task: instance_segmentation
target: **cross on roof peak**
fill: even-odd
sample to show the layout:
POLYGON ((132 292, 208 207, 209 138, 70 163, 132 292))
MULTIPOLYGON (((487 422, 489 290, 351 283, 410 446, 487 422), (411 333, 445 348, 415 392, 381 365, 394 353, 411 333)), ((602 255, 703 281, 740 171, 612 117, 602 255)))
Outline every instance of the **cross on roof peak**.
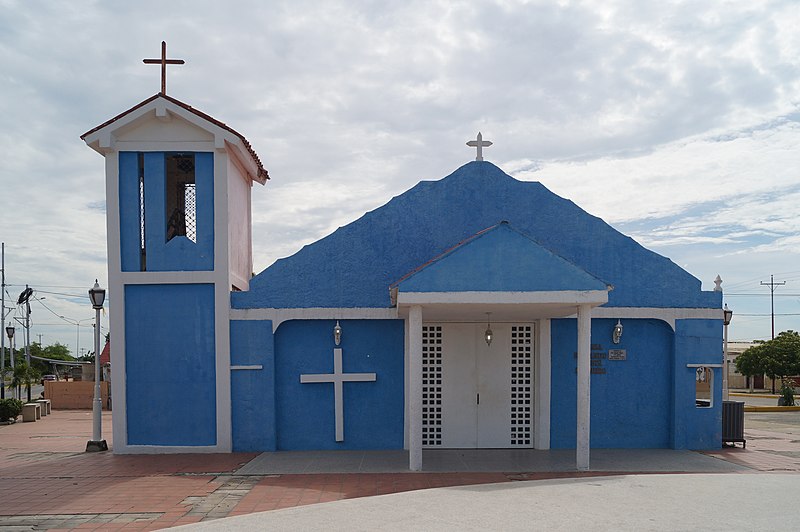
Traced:
POLYGON ((167 59, 166 50, 166 42, 162 40, 161 47, 161 58, 157 59, 142 59, 145 64, 161 64, 161 94, 166 95, 166 64, 185 64, 185 61, 181 59, 167 59))
POLYGON ((491 141, 484 141, 480 131, 477 135, 477 139, 469 141, 465 144, 468 146, 477 148, 477 152, 476 161, 483 161, 482 150, 483 147, 487 147, 493 144, 491 141))

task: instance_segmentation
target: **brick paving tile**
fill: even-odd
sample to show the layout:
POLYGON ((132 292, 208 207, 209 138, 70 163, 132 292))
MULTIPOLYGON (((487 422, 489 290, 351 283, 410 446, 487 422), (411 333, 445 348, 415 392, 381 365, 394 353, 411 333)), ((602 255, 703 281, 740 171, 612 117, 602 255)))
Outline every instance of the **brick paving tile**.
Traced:
POLYGON ((800 446, 794 436, 783 433, 754 429, 750 429, 746 431, 747 447, 730 447, 718 450, 702 452, 705 454, 762 472, 800 472, 800 446))
MULTIPOLYGON (((238 476, 232 473, 257 455, 253 453, 187 455, 120 455, 84 452, 87 435, 91 433, 91 411, 57 411, 40 422, 0 426, 0 527, 23 526, 49 530, 157 530, 210 519, 344 499, 428 488, 554 478, 568 478, 615 474, 610 472, 502 473, 410 473, 372 474, 365 473, 238 476)), ((759 471, 800 472, 800 445, 787 434, 756 430, 747 432, 748 446, 710 451, 705 454, 759 471)), ((112 448, 110 413, 103 413, 104 436, 112 448)))

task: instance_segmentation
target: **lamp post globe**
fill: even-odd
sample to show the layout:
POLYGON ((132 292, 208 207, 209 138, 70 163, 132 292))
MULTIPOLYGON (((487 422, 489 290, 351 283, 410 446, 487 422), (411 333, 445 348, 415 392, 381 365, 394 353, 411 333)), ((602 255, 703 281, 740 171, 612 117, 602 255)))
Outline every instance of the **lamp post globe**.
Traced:
POLYGON ((95 381, 93 407, 93 433, 92 440, 87 442, 86 451, 90 452, 104 451, 109 450, 106 441, 101 438, 102 409, 102 405, 100 381, 100 311, 102 310, 105 298, 105 289, 101 288, 96 278, 94 286, 88 291, 93 309, 96 311, 94 333, 95 355, 95 381))
POLYGON ((94 285, 89 291, 90 299, 95 310, 99 310, 103 308, 105 297, 105 289, 100 287, 97 278, 94 285))

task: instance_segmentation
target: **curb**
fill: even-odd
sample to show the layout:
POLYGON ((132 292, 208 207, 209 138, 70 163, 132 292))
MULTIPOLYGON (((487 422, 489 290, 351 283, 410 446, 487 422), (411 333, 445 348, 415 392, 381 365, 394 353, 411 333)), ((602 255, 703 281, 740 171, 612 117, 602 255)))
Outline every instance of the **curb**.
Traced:
POLYGON ((762 406, 744 405, 744 412, 779 412, 796 411, 800 411, 800 406, 762 406))
MULTIPOLYGON (((772 398, 776 399, 781 396, 778 394, 770 394, 760 393, 762 394, 754 393, 753 394, 747 393, 739 393, 729 392, 729 396, 743 397, 760 398, 772 398)), ((800 395, 795 394, 795 398, 800 399, 800 395)))

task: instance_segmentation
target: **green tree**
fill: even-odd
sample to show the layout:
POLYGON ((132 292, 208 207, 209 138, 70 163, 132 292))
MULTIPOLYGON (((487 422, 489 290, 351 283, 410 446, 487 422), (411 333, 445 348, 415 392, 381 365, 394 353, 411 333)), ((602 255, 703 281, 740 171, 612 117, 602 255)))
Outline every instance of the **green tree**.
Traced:
POLYGON ((763 342, 759 341, 754 345, 747 349, 735 359, 735 365, 738 372, 747 377, 753 377, 765 374, 762 350, 763 342))
POLYGON ((21 398, 21 388, 24 384, 27 371, 27 365, 22 361, 18 361, 12 372, 10 381, 9 385, 9 389, 13 390, 16 389, 16 396, 21 398))
POLYGON ((16 388, 19 396, 21 387, 25 385, 27 393, 27 399, 29 403, 32 399, 32 385, 41 379, 41 373, 34 367, 28 366, 25 362, 20 362, 14 369, 10 385, 11 388, 16 388))
MULTIPOLYGON (((55 360, 73 361, 76 359, 71 355, 68 347, 57 342, 54 344, 44 347, 37 342, 33 342, 30 346, 30 352, 32 357, 37 357, 55 360)), ((54 373, 53 364, 48 362, 31 358, 31 365, 41 373, 54 373)))
MULTIPOLYGON (((2 373, 0 373, 0 386, 3 390, 2 398, 5 398, 6 383, 7 377, 11 375, 11 370, 10 365, 6 364, 2 369, 2 373)), ((10 389, 10 386, 7 387, 10 389)))
POLYGON ((735 363, 737 370, 744 375, 749 376, 765 374, 773 380, 778 379, 785 381, 788 376, 800 374, 800 333, 790 330, 779 333, 774 339, 759 343, 749 348, 737 358, 735 363))
POLYGON ((46 358, 57 360, 73 361, 76 359, 71 354, 68 347, 58 342, 43 348, 42 351, 42 356, 46 358))

